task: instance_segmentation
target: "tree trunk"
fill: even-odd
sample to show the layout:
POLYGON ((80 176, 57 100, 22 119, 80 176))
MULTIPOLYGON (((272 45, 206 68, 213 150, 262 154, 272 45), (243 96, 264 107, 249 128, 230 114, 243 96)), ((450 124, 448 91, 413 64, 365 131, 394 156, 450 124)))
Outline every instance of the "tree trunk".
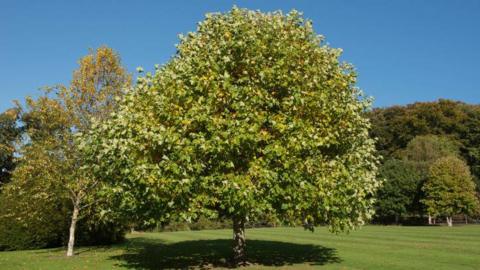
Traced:
POLYGON ((73 209, 73 210, 70 229, 69 234, 69 239, 68 244, 67 255, 68 257, 73 256, 74 252, 75 235, 76 225, 78 220, 79 210, 79 204, 75 203, 73 209))
POLYGON ((464 215, 465 219, 465 224, 468 224, 468 216, 466 215, 464 215))
POLYGON ((395 225, 398 225, 399 223, 399 216, 397 215, 395 215, 395 225))
POLYGON ((246 253, 245 246, 246 248, 245 227, 245 219, 236 217, 234 218, 233 219, 233 238, 234 242, 233 251, 233 261, 236 266, 245 265, 246 263, 246 253))
POLYGON ((447 219, 447 223, 449 227, 452 227, 452 218, 450 217, 445 218, 447 219))
POLYGON ((428 224, 431 225, 432 225, 432 219, 431 215, 428 215, 428 224))

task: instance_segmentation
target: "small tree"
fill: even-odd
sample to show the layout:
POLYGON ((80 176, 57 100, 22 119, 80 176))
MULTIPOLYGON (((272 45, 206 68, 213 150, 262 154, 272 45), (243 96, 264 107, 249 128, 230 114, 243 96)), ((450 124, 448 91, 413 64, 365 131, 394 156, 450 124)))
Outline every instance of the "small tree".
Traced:
MULTIPOLYGON (((48 89, 44 96, 37 99, 27 98, 26 107, 22 109, 22 117, 28 137, 27 143, 23 148, 24 153, 23 164, 17 174, 24 181, 37 178, 31 177, 32 170, 37 176, 42 169, 51 172, 38 180, 50 182, 55 186, 61 186, 63 192, 49 194, 66 198, 71 201, 72 206, 67 256, 72 256, 75 242, 76 227, 80 216, 80 211, 97 202, 95 194, 98 189, 99 181, 88 169, 84 167, 85 163, 81 153, 78 149, 75 139, 77 135, 90 129, 93 118, 100 123, 117 108, 117 102, 130 82, 130 76, 121 65, 119 55, 109 47, 101 47, 80 59, 78 69, 74 71, 70 86, 61 85, 48 89)), ((47 185, 43 191, 48 191, 47 185)), ((41 184, 36 188, 41 189, 41 184)))
POLYGON ((448 226, 452 226, 452 216, 456 214, 472 214, 479 210, 479 202, 475 192, 475 186, 469 168, 464 161, 454 156, 448 156, 438 159, 430 168, 428 177, 423 187, 425 194, 423 201, 427 208, 429 215, 436 216, 441 215, 447 218, 448 226))
POLYGON ((375 178, 377 161, 374 154, 374 142, 368 136, 369 122, 363 116, 370 103, 361 99, 360 92, 355 86, 355 74, 351 65, 339 62, 340 50, 323 45, 323 37, 315 34, 310 21, 305 21, 296 10, 285 16, 279 12, 263 13, 235 8, 228 13, 207 15, 207 19, 199 24, 197 31, 181 38, 177 55, 167 64, 157 70, 154 76, 140 78, 135 90, 126 96, 122 107, 109 123, 98 125, 83 141, 84 150, 91 158, 91 165, 103 179, 111 179, 112 193, 123 195, 122 210, 142 215, 150 220, 167 219, 173 211, 189 222, 201 216, 214 217, 227 217, 233 220, 234 244, 234 263, 245 262, 245 224, 266 214, 289 224, 303 223, 310 228, 319 224, 329 224, 330 229, 336 232, 350 229, 363 223, 371 217, 374 192, 379 184, 375 178))
MULTIPOLYGON (((100 122, 104 121, 117 107, 117 102, 123 94, 125 90, 130 84, 130 76, 123 67, 118 54, 110 48, 106 47, 100 47, 94 52, 80 59, 78 69, 74 71, 72 81, 69 87, 60 86, 58 96, 60 100, 71 120, 69 128, 72 134, 85 132, 90 129, 93 120, 100 122)), ((69 149, 65 149, 65 154, 70 153, 68 160, 74 161, 70 171, 71 177, 66 182, 66 186, 69 192, 73 207, 68 246, 67 252, 67 256, 72 256, 74 244, 76 224, 78 220, 80 210, 89 205, 87 196, 98 185, 99 181, 88 170, 82 170, 84 161, 73 140, 67 139, 71 144, 69 149)))

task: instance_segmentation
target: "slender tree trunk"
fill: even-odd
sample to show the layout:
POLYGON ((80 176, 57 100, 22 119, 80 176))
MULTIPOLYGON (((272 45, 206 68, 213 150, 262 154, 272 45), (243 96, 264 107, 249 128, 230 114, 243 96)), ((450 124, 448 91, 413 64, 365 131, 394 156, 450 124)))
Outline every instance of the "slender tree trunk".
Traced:
POLYGON ((246 252, 245 248, 246 248, 245 225, 245 220, 243 217, 239 218, 240 217, 234 217, 233 220, 233 238, 234 242, 233 251, 233 261, 236 266, 243 265, 247 264, 246 263, 246 252))
POLYGON ((446 220, 447 218, 447 223, 449 227, 452 227, 452 217, 447 217, 446 220))
POLYGON ((468 216, 466 215, 464 215, 465 219, 465 224, 468 224, 468 216))
POLYGON ((428 215, 428 224, 431 225, 432 225, 432 219, 431 215, 428 215))
POLYGON ((395 215, 395 225, 398 225, 399 223, 399 216, 397 215, 395 215))
POLYGON ((69 239, 68 243, 67 256, 73 256, 74 252, 75 235, 76 225, 78 220, 79 210, 79 203, 74 203, 70 229, 69 234, 69 239))

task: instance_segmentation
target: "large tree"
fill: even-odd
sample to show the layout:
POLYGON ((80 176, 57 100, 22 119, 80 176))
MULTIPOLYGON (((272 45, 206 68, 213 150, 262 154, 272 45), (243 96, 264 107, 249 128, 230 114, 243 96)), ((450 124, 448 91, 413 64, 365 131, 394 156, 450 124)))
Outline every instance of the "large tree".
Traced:
POLYGON ((437 216, 445 216, 447 219, 448 226, 452 226, 452 216, 456 214, 468 214, 477 213, 480 205, 475 193, 475 185, 472 179, 468 165, 462 160, 454 156, 447 156, 437 160, 430 168, 428 177, 422 189, 426 193, 423 202, 427 207, 428 215, 437 216))
POLYGON ((363 223, 371 217, 374 192, 379 184, 376 178, 376 160, 373 140, 368 136, 369 122, 363 115, 370 104, 355 86, 356 75, 352 66, 339 61, 341 50, 327 47, 322 36, 315 34, 310 21, 304 20, 296 10, 285 16, 279 12, 265 13, 235 8, 228 13, 207 15, 206 20, 200 23, 196 32, 181 38, 176 54, 170 62, 156 70, 155 74, 140 78, 136 88, 125 97, 123 105, 110 122, 98 125, 84 140, 84 149, 91 157, 92 166, 102 178, 112 180, 112 192, 123 196, 122 209, 156 220, 167 217, 173 212, 190 221, 200 216, 227 217, 233 220, 234 242, 234 263, 245 261, 245 224, 265 214, 290 224, 302 223, 309 227, 320 224, 328 224, 330 229, 336 232, 350 229, 363 223))

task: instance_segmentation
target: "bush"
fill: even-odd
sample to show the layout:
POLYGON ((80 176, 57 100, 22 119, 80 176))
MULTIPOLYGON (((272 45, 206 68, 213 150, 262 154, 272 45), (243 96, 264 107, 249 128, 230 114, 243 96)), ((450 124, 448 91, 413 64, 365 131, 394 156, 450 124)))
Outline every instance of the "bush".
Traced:
MULTIPOLYGON (((9 219, 5 218, 0 219, 0 250, 15 250, 34 249, 56 247, 65 246, 68 240, 69 225, 69 217, 65 215, 65 218, 56 218, 50 217, 35 224, 33 220, 29 220, 25 223, 21 222, 14 218, 9 219)), ((77 243, 84 246, 93 245, 104 245, 116 243, 123 241, 127 228, 121 224, 113 222, 106 224, 97 225, 93 226, 89 225, 87 221, 82 220, 78 225, 77 236, 76 234, 77 243)))
POLYGON ((68 222, 65 218, 64 214, 67 210, 64 206, 62 199, 54 196, 42 196, 36 192, 32 192, 32 183, 28 181, 28 185, 16 186, 15 180, 5 185, 0 198, 0 237, 0 248, 4 250, 27 249, 41 248, 57 246, 61 245, 65 234, 61 231, 66 227, 68 222), (51 202, 57 201, 56 205, 51 202))
MULTIPOLYGON (((67 245, 71 214, 71 210, 70 201, 61 196, 61 193, 56 193, 54 188, 44 189, 43 192, 39 192, 40 188, 36 185, 35 181, 26 181, 27 185, 21 185, 15 180, 4 186, 6 192, 2 192, 0 196, 0 244, 0 250, 10 250, 33 249, 55 247, 67 245)), ((88 209, 91 211, 84 211, 85 215, 79 222, 76 237, 79 245, 101 245, 114 243, 123 240, 127 227, 123 222, 114 220, 107 222, 101 222, 100 215, 95 209, 88 209)))

